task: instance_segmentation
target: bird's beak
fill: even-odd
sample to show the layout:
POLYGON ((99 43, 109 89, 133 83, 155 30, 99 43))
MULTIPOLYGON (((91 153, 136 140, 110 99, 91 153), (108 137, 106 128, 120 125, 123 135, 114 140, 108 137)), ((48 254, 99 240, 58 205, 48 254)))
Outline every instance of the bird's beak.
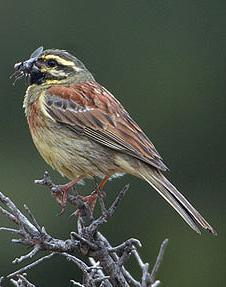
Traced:
POLYGON ((37 58, 31 58, 27 60, 22 62, 16 63, 14 66, 15 71, 11 76, 10 78, 15 78, 14 84, 18 79, 19 79, 23 77, 24 76, 28 79, 28 83, 31 84, 35 84, 33 83, 40 84, 43 82, 45 76, 44 73, 41 72, 40 67, 37 61, 37 58))

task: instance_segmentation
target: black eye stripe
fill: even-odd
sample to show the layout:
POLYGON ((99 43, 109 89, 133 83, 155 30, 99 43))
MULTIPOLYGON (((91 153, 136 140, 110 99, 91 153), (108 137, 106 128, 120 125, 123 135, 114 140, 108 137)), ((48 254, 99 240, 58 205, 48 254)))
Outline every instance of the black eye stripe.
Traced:
MULTIPOLYGON (((74 71, 74 70, 71 66, 65 65, 64 64, 60 62, 60 58, 59 60, 51 57, 46 58, 45 56, 42 56, 37 59, 36 64, 42 71, 45 75, 46 79, 60 79, 64 78, 71 73, 75 72, 74 71), (59 72, 59 74, 56 73, 59 72)), ((64 59, 65 58, 62 58, 62 62, 64 59)))
POLYGON ((59 66, 59 62, 58 64, 57 60, 53 59, 49 58, 51 59, 46 59, 42 57, 38 58, 37 62, 39 62, 39 63, 48 67, 50 67, 59 66))
POLYGON ((53 59, 50 59, 46 61, 46 65, 49 67, 54 67, 58 65, 57 61, 53 59))

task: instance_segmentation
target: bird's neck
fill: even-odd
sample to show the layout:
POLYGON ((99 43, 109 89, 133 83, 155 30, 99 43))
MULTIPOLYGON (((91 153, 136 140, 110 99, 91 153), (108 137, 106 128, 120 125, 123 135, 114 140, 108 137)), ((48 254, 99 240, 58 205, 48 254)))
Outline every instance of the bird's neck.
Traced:
POLYGON ((37 100, 38 98, 42 93, 47 91, 50 87, 54 85, 65 86, 69 86, 72 84, 74 84, 86 82, 95 81, 94 76, 93 78, 92 74, 87 71, 84 73, 76 74, 61 80, 60 81, 56 80, 47 80, 43 83, 39 85, 37 84, 33 84, 31 85, 27 88, 23 103, 23 107, 25 110, 26 117, 29 113, 29 106, 37 100))

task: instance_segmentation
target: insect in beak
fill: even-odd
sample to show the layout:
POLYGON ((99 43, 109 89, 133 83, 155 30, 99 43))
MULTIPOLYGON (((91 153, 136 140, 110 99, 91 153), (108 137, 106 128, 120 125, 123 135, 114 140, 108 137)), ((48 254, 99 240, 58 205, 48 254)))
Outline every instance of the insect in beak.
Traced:
POLYGON ((26 77, 30 77, 31 73, 35 74, 40 74, 40 72, 36 66, 34 65, 36 61, 40 55, 43 51, 43 47, 39 47, 32 53, 30 57, 27 61, 23 61, 15 64, 14 67, 15 71, 10 77, 10 79, 14 78, 15 79, 13 83, 14 86, 16 82, 16 81, 24 76, 26 77))

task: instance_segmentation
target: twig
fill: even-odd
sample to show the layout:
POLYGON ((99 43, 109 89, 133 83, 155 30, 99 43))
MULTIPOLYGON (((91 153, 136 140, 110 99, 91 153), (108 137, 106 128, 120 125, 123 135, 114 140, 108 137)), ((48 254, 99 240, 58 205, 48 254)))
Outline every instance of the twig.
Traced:
POLYGON ((144 287, 151 285, 152 287, 157 286, 160 284, 160 281, 155 281, 156 276, 165 251, 168 243, 168 239, 165 239, 162 243, 160 249, 157 259, 153 268, 150 275, 148 270, 149 268, 149 264, 147 263, 143 263, 143 262, 139 254, 136 249, 132 251, 132 252, 136 259, 142 271, 142 277, 141 286, 144 287))
POLYGON ((148 286, 148 284, 150 281, 150 275, 148 271, 149 267, 149 264, 147 263, 143 263, 143 262, 138 252, 136 251, 138 250, 133 250, 132 252, 136 259, 142 271, 142 275, 141 286, 144 287, 148 286))
MULTIPOLYGON (((85 284, 86 285, 81 285, 80 283, 73 281, 73 285, 74 284, 78 286, 97 286, 94 284, 98 284, 110 278, 109 276, 105 276, 101 274, 103 276, 98 276, 96 279, 96 276, 100 270, 101 269, 102 269, 101 267, 93 265, 91 266, 89 266, 86 264, 81 260, 74 256, 70 255, 66 253, 60 253, 58 254, 64 256, 68 259, 67 260, 74 262, 83 272, 83 281, 85 284)), ((111 286, 109 285, 108 285, 109 287, 111 286)))
POLYGON ((14 219, 16 218, 16 222, 22 224, 23 228, 27 230, 29 232, 35 235, 38 235, 38 231, 37 230, 29 221, 21 212, 8 197, 4 196, 0 191, 0 201, 8 207, 11 212, 11 216, 10 216, 15 223, 14 219))
POLYGON ((70 281, 73 285, 74 286, 83 287, 87 287, 83 285, 78 282, 74 281, 75 280, 70 280, 70 281))
POLYGON ((2 287, 2 283, 4 279, 3 275, 1 278, 0 276, 0 287, 2 287))
POLYGON ((15 234, 21 235, 24 233, 20 230, 15 229, 11 228, 5 227, 0 227, 0 231, 5 231, 15 234))
POLYGON ((52 254, 49 254, 40 258, 39 259, 16 271, 8 275, 7 274, 7 278, 11 278, 15 276, 16 275, 23 273, 28 270, 41 263, 46 260, 51 258, 54 254, 55 256, 55 253, 50 253, 52 254))
POLYGON ((25 274, 21 275, 20 273, 19 275, 17 275, 18 280, 10 279, 10 282, 17 287, 36 287, 36 286, 29 282, 25 276, 27 275, 25 274))
POLYGON ((17 264, 20 263, 25 260, 29 258, 31 258, 35 256, 38 252, 40 250, 40 246, 38 245, 36 245, 29 253, 18 258, 15 258, 12 262, 13 264, 17 264))
POLYGON ((151 287, 155 287, 159 286, 161 282, 158 280, 156 280, 151 286, 151 287))
MULTIPOLYGON (((122 273, 124 276, 129 285, 130 286, 137 287, 141 287, 141 284, 136 280, 133 277, 126 269, 124 266, 121 266, 122 273)), ((112 252, 113 248, 110 244, 108 240, 99 232, 98 233, 98 237, 99 237, 101 241, 105 242, 105 244, 109 251, 109 252, 113 253, 111 255, 114 261, 118 262, 119 260, 119 259, 118 255, 114 252, 112 252)))
POLYGON ((158 270, 163 259, 164 254, 167 246, 168 244, 168 239, 165 239, 162 243, 160 248, 159 253, 157 257, 156 261, 151 273, 150 278, 151 283, 154 283, 158 270))
MULTIPOLYGON (((125 195, 127 190, 128 190, 129 186, 128 183, 118 194, 116 198, 109 209, 108 210, 104 207, 103 209, 103 201, 102 204, 102 210, 106 211, 104 213, 104 214, 90 224, 89 228, 89 232, 92 234, 94 234, 97 230, 100 225, 102 225, 107 222, 108 219, 113 216, 114 213, 120 202, 125 195)), ((101 201, 103 200, 100 196, 99 200, 101 201)))
POLYGON ((72 238, 80 241, 80 243, 87 245, 90 249, 95 250, 97 250, 98 247, 93 243, 83 237, 77 233, 75 232, 71 232, 70 234, 72 238))
POLYGON ((131 255, 133 250, 135 250, 139 247, 141 247, 141 244, 139 240, 135 239, 132 238, 117 246, 109 249, 110 252, 115 252, 119 255, 118 264, 121 266, 123 266, 128 259, 129 259, 131 255))
POLYGON ((88 266, 81 260, 76 257, 64 252, 62 253, 56 253, 59 255, 66 257, 66 258, 68 261, 72 261, 74 263, 84 272, 86 272, 88 268, 88 266))
POLYGON ((41 226, 39 225, 34 216, 26 204, 24 204, 24 207, 27 212, 28 213, 33 224, 37 229, 40 233, 43 233, 43 230, 41 226))
POLYGON ((136 246, 134 247, 138 248, 136 247, 142 247, 142 245, 140 241, 136 239, 132 238, 127 240, 126 241, 119 245, 115 247, 112 247, 108 249, 110 252, 114 252, 121 253, 128 247, 136 246))
POLYGON ((11 242, 17 244, 24 244, 24 240, 22 239, 11 239, 11 242))
POLYGON ((51 189, 56 186, 52 181, 48 173, 48 171, 45 171, 44 174, 43 178, 39 180, 34 180, 34 183, 37 184, 47 186, 51 189))
MULTIPOLYGON (((97 273, 98 273, 100 282, 103 281, 105 281, 106 285, 106 286, 111 287, 112 287, 112 285, 109 280, 110 278, 110 276, 105 276, 103 272, 103 268, 101 267, 99 262, 96 262, 93 258, 89 257, 89 260, 93 268, 95 268, 97 273)), ((98 278, 97 278, 95 283, 99 283, 97 282, 98 278)))
POLYGON ((3 215, 8 217, 9 219, 10 220, 17 224, 19 223, 19 222, 16 217, 0 206, 0 211, 3 215))
POLYGON ((133 277, 126 269, 123 265, 122 267, 122 272, 127 281, 129 285, 129 286, 133 287, 131 286, 136 287, 141 287, 140 281, 139 283, 134 277, 133 279, 133 277))
MULTIPOLYGON (((17 225, 17 228, 1 227, 0 231, 6 231, 18 236, 19 238, 12 239, 12 243, 18 243, 32 248, 28 253, 19 257, 14 259, 12 263, 20 263, 36 256, 38 252, 47 250, 48 254, 23 267, 7 276, 15 286, 22 287, 36 287, 24 277, 23 273, 56 254, 63 256, 77 266, 83 272, 83 282, 80 283, 73 280, 71 281, 74 286, 85 287, 147 287, 155 287, 159 285, 161 281, 155 280, 156 274, 158 270, 167 244, 167 239, 162 244, 156 262, 150 275, 148 268, 148 263, 143 263, 137 249, 141 247, 140 241, 133 238, 129 239, 113 248, 107 239, 99 230, 101 226, 107 222, 114 214, 126 192, 129 186, 127 184, 118 194, 109 208, 106 207, 102 197, 98 198, 101 209, 101 215, 95 219, 89 205, 77 194, 68 196, 68 200, 77 207, 77 231, 70 232, 70 239, 64 240, 54 238, 38 223, 30 209, 25 204, 24 207, 28 215, 29 219, 19 210, 11 200, 0 192, 0 200, 9 210, 0 207, 0 212, 10 220, 17 225), (124 263, 133 255, 134 255, 142 272, 142 277, 141 281, 136 280, 126 268, 124 263), (78 254, 89 258, 90 266, 75 255, 78 254)), ((51 189, 56 186, 52 181, 46 172, 43 179, 35 182, 47 186, 51 189)))

